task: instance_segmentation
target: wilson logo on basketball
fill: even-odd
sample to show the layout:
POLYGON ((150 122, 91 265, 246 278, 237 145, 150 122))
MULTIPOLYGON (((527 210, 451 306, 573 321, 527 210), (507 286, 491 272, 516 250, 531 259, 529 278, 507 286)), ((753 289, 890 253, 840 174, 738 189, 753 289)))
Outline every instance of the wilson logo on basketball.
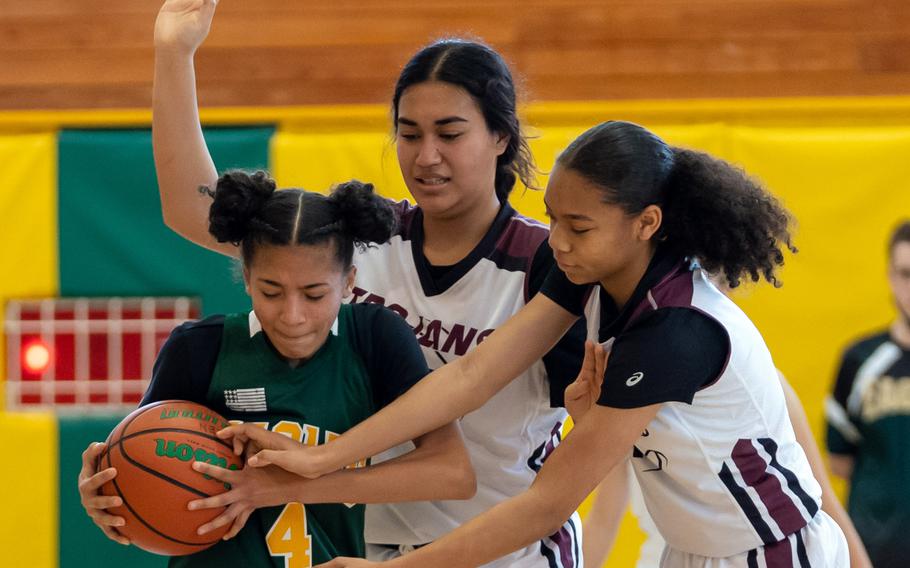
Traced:
POLYGON ((221 429, 227 427, 231 424, 219 416, 196 410, 178 409, 171 409, 166 407, 161 409, 160 420, 164 420, 178 418, 190 418, 198 420, 202 422, 211 423, 221 429))
MULTIPOLYGON (((154 440, 156 444, 155 454, 160 457, 171 458, 186 462, 193 461, 197 461, 206 463, 231 470, 236 470, 240 468, 235 464, 228 466, 226 458, 221 457, 202 448, 194 448, 188 444, 184 443, 178 444, 175 441, 158 438, 154 440)), ((226 483, 224 485, 226 489, 230 489, 230 485, 226 483)), ((212 479, 211 476, 203 475, 207 479, 212 479)))

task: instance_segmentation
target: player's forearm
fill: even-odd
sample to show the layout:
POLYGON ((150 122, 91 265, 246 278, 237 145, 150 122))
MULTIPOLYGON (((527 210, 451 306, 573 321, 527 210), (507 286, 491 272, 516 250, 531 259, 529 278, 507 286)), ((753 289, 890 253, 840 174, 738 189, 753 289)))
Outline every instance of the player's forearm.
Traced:
POLYGON ((463 525, 448 535, 393 562, 393 566, 408 567, 445 566, 449 567, 476 566, 489 562, 555 533, 583 500, 616 466, 623 462, 633 442, 656 413, 658 405, 639 409, 622 410, 594 407, 584 421, 578 424, 546 462, 530 488, 523 493, 500 504, 463 525))
POLYGON ((420 381, 407 392, 380 411, 331 442, 313 449, 323 455, 321 471, 333 471, 411 440, 451 422, 483 404, 489 398, 482 390, 471 388, 476 381, 467 363, 468 357, 464 357, 435 371, 420 381))
POLYGON ((422 454, 416 450, 398 458, 373 466, 343 470, 315 479, 296 483, 290 500, 305 503, 343 502, 352 503, 374 503, 466 499, 472 497, 476 490, 476 480, 473 469, 467 456, 454 456, 446 452, 426 452, 422 454))
POLYGON ((499 504, 480 516, 456 529, 452 532, 428 545, 388 563, 389 568, 424 568, 428 566, 444 566, 448 568, 473 568, 489 562, 522 548, 558 531, 565 519, 572 514, 570 510, 563 518, 547 495, 532 488, 521 495, 499 504))
POLYGON ((321 472, 334 471, 346 465, 376 454, 451 422, 480 407, 523 371, 549 351, 577 318, 557 305, 548 298, 538 294, 532 301, 482 342, 479 346, 463 357, 434 371, 385 408, 332 442, 320 447, 321 472), (536 330, 530 335, 528 329, 536 330))
POLYGON ((156 53, 153 92, 153 120, 152 133, 154 157, 164 220, 169 227, 191 241, 230 255, 235 247, 220 245, 208 234, 206 226, 211 198, 197 191, 200 186, 214 187, 218 174, 205 143, 197 109, 193 55, 158 49, 156 53))

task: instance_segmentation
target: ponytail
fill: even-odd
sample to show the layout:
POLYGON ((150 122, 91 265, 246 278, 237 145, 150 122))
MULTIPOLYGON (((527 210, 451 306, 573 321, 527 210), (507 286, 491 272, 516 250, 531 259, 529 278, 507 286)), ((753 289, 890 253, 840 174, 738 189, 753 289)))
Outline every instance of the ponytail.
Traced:
POLYGON ((744 277, 756 282, 763 278, 778 288, 781 284, 774 273, 784 262, 783 248, 795 253, 791 235, 792 217, 776 198, 737 167, 703 153, 670 146, 648 130, 629 122, 611 121, 593 127, 581 135, 559 156, 557 163, 582 175, 601 189, 604 203, 620 206, 628 215, 636 215, 650 205, 658 205, 663 211, 663 222, 655 237, 659 245, 681 256, 697 260, 707 272, 723 273, 731 287, 737 287, 744 277))
POLYGON ((784 248, 796 254, 790 231, 793 218, 776 198, 739 168, 704 153, 673 147, 674 164, 666 186, 662 205, 664 220, 658 236, 668 248, 683 256, 697 259, 703 268, 710 273, 722 273, 732 288, 738 286, 744 277, 754 282, 763 278, 778 288, 781 284, 775 274, 776 269, 784 263, 784 248))

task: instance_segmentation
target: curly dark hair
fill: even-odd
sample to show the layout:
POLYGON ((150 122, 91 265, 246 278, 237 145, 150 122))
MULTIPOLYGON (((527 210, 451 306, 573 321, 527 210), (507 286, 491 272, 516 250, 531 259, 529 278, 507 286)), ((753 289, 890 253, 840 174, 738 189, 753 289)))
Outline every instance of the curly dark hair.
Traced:
POLYGON ((681 256, 696 260, 707 272, 723 274, 731 288, 739 285, 744 278, 755 282, 763 278, 778 288, 781 284, 775 273, 784 262, 783 248, 796 253, 791 234, 792 217, 776 198, 738 167, 704 153, 670 146, 653 133, 635 124, 611 120, 593 127, 574 140, 558 159, 557 163, 580 174, 603 190, 603 202, 620 206, 627 214, 636 215, 650 205, 658 205, 663 213, 662 225, 654 237, 661 246, 681 256))
POLYGON ((220 242, 229 242, 240 246, 244 265, 249 267, 260 244, 282 245, 301 244, 312 245, 335 241, 336 257, 343 269, 348 270, 352 264, 354 247, 389 241, 398 222, 389 202, 375 193, 372 185, 355 180, 342 183, 334 187, 328 196, 296 188, 277 190, 275 182, 266 172, 260 171, 251 174, 234 169, 219 177, 214 191, 206 187, 199 189, 213 197, 209 215, 209 232, 220 242))
POLYGON ((430 81, 441 81, 462 88, 475 100, 483 115, 488 129, 492 132, 508 136, 510 140, 505 150, 497 159, 494 185, 498 200, 505 202, 518 179, 528 188, 534 188, 534 175, 536 171, 532 155, 527 139, 522 132, 517 112, 515 84, 508 66, 500 54, 490 47, 478 41, 458 38, 444 38, 429 44, 416 53, 403 68, 396 83, 392 103, 393 125, 397 129, 399 112, 399 102, 406 89, 414 85, 430 81))

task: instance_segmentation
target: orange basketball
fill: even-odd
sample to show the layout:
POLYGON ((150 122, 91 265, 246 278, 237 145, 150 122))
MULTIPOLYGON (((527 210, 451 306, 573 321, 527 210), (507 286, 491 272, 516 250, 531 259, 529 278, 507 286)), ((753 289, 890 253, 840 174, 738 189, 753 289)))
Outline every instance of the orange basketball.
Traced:
POLYGON ((124 505, 109 510, 112 514, 122 516, 127 524, 116 529, 141 548, 154 553, 166 555, 184 555, 200 551, 217 543, 228 530, 230 525, 201 536, 196 534, 197 528, 223 513, 223 508, 191 511, 186 508, 189 501, 222 493, 228 489, 224 483, 196 472, 192 467, 193 461, 203 461, 233 470, 242 468, 242 460, 234 455, 230 444, 216 437, 215 433, 229 424, 224 418, 204 406, 192 402, 172 400, 149 404, 132 412, 112 431, 107 441, 108 447, 99 460, 99 471, 114 466, 118 474, 101 488, 102 494, 121 496, 124 505))

